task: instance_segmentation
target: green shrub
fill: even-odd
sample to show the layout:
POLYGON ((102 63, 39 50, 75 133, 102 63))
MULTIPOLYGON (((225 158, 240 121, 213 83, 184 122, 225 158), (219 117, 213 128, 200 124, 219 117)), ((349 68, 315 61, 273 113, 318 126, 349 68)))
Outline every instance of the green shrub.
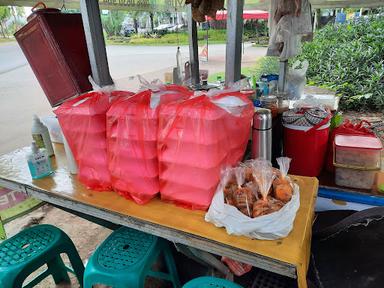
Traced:
POLYGON ((304 43, 302 54, 296 58, 301 60, 307 59, 310 65, 307 72, 307 76, 309 83, 329 88, 336 91, 336 93, 342 96, 340 104, 342 109, 351 110, 384 110, 384 17, 379 17, 375 17, 362 19, 358 21, 341 25, 327 25, 316 33, 313 42, 304 43))

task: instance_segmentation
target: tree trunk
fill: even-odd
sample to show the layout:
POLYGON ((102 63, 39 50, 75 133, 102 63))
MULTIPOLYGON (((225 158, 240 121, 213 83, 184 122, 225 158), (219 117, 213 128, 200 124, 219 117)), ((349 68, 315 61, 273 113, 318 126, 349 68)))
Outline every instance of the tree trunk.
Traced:
POLYGON ((0 22, 0 26, 2 35, 3 35, 3 38, 7 38, 7 35, 6 35, 4 27, 2 22, 0 22))
POLYGON ((13 6, 11 6, 11 9, 10 9, 14 19, 14 21, 15 33, 18 29, 18 26, 16 14, 15 9, 14 11, 15 7, 13 6))
POLYGON ((136 17, 134 20, 134 26, 135 32, 137 35, 138 31, 138 21, 136 17))
POLYGON ((315 32, 318 28, 322 28, 320 27, 321 15, 321 10, 319 9, 315 9, 314 24, 314 30, 315 32))
POLYGON ((150 22, 151 32, 155 31, 154 30, 154 16, 152 12, 151 11, 149 17, 150 15, 150 22))

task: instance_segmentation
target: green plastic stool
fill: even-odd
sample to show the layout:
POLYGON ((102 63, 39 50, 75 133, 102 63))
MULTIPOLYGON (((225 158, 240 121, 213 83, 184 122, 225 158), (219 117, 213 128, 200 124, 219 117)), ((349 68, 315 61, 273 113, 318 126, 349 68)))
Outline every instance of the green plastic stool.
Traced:
POLYGON ((115 231, 101 244, 90 258, 85 270, 84 279, 84 288, 90 288, 96 284, 102 284, 118 288, 144 288, 145 278, 149 276, 170 281, 174 287, 180 287, 179 281, 176 268, 172 254, 167 242, 155 236, 138 231, 130 228, 122 227, 115 231), (159 257, 162 252, 164 256, 168 272, 169 273, 157 272, 151 269, 153 265, 159 257))
POLYGON ((227 280, 219 278, 205 276, 207 277, 200 277, 192 280, 187 283, 182 287, 184 288, 241 288, 243 287, 239 285, 227 280))
POLYGON ((73 243, 67 235, 61 230, 51 225, 42 224, 25 229, 16 235, 6 240, 0 244, 0 288, 7 288, 33 287, 49 275, 52 275, 56 284, 64 282, 70 282, 67 272, 74 273, 81 285, 83 279, 84 267, 82 262, 73 243), (48 269, 37 276, 27 284, 23 286, 23 283, 28 276, 39 268, 45 264, 47 265, 48 269), (74 271, 65 266, 59 254, 64 253, 68 255, 70 261, 74 271))

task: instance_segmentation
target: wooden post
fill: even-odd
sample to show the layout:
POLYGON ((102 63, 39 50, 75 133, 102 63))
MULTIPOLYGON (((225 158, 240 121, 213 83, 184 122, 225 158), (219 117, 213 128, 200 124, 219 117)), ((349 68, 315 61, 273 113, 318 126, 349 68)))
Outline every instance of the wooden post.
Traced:
POLYGON ((101 87, 113 84, 112 79, 110 75, 103 32, 100 15, 99 5, 97 0, 80 0, 80 5, 85 34, 90 62, 92 72, 92 76, 96 84, 97 84, 101 87))
POLYGON ((243 12, 244 0, 232 0, 227 2, 227 34, 226 55, 225 82, 227 86, 234 83, 239 80, 240 80, 241 76, 242 41, 243 27, 243 12))

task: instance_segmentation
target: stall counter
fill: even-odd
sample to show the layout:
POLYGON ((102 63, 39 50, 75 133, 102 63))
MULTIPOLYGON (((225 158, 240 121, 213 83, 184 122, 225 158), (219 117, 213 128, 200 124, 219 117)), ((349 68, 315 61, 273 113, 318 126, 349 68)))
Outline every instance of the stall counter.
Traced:
POLYGON ((64 150, 62 145, 55 145, 55 155, 52 160, 55 173, 50 177, 37 180, 32 180, 28 170, 26 156, 30 148, 26 147, 4 155, 0 156, 0 185, 12 189, 24 192, 31 196, 68 210, 129 227, 164 238, 170 241, 183 244, 215 254, 228 257, 266 270, 297 279, 299 288, 307 287, 306 276, 309 262, 313 217, 318 188, 318 179, 310 177, 291 176, 300 187, 300 206, 291 232, 286 238, 272 241, 262 240, 253 240, 246 237, 228 235, 224 228, 218 228, 204 220, 205 211, 189 210, 161 201, 159 197, 142 206, 124 198, 113 192, 98 192, 86 189, 77 179, 75 175, 71 175, 67 168, 64 150))

